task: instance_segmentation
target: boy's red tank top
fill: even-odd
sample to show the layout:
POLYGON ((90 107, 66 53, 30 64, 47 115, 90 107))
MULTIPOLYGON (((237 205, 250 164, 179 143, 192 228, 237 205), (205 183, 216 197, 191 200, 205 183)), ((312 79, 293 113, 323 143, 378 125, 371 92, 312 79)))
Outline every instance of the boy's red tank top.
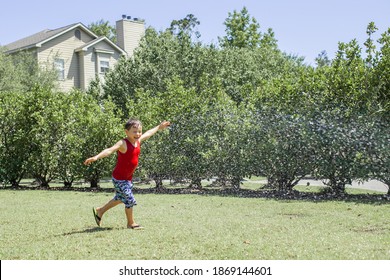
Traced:
POLYGON ((117 180, 132 180, 132 177, 135 170, 138 164, 138 160, 140 153, 140 143, 141 142, 137 141, 137 147, 135 147, 131 144, 129 140, 125 138, 124 141, 126 142, 127 148, 126 152, 124 153, 117 151, 117 162, 115 167, 112 173, 113 178, 117 180))

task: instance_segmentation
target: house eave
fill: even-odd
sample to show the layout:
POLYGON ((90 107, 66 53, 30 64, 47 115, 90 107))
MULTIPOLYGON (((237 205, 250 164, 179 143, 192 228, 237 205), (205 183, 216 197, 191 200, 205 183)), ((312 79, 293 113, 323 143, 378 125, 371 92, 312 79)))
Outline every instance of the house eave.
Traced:
POLYGON ((60 36, 61 36, 66 33, 76 28, 80 28, 84 31, 90 35, 95 38, 99 37, 91 31, 81 23, 76 23, 78 24, 73 25, 59 33, 55 35, 37 43, 36 45, 39 47, 40 47, 44 44, 60 36))
MULTIPOLYGON (((126 52, 121 48, 115 44, 105 36, 101 36, 103 37, 100 37, 91 42, 87 43, 87 44, 76 49, 75 48, 75 52, 87 52, 88 50, 89 49, 100 42, 104 41, 110 45, 111 47, 119 52, 123 55, 126 55, 126 52)), ((114 51, 110 50, 100 49, 95 47, 92 49, 96 52, 105 53, 114 54, 114 51)))
POLYGON ((39 44, 31 44, 33 45, 23 46, 25 47, 10 50, 6 50, 5 53, 7 54, 11 54, 19 52, 28 50, 41 47, 41 45, 39 44))

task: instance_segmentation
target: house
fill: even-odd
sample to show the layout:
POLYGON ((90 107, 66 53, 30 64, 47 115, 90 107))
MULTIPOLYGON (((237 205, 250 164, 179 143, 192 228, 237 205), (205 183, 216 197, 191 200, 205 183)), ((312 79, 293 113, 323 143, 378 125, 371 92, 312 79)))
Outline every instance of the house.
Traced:
POLYGON ((104 36, 99 37, 81 23, 74 24, 51 30, 45 30, 4 46, 7 54, 13 54, 22 51, 30 51, 36 58, 41 65, 53 65, 58 72, 59 88, 64 91, 67 91, 73 88, 78 88, 83 90, 87 89, 89 84, 98 75, 104 82, 104 74, 115 65, 122 56, 132 56, 134 50, 138 45, 145 32, 144 20, 132 19, 124 14, 121 19, 116 22, 117 45, 104 36))

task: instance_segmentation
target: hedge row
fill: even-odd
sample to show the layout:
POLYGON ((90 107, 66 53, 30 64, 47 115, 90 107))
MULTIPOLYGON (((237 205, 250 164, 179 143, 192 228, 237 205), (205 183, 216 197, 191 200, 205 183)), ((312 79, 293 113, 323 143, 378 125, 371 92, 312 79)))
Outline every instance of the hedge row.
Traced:
MULTIPOLYGON (((309 175, 322 180, 337 192, 343 192, 346 184, 350 184, 352 180, 377 179, 389 185, 390 125, 379 118, 355 115, 346 116, 335 110, 289 115, 268 107, 238 106, 227 97, 222 90, 214 89, 199 96, 177 83, 172 83, 169 89, 172 95, 169 99, 159 95, 138 94, 137 105, 129 100, 129 109, 144 122, 144 130, 156 125, 164 117, 172 122, 171 128, 154 136, 144 144, 137 176, 151 178, 160 186, 163 179, 189 180, 192 186, 201 187, 201 179, 218 178, 221 183, 237 188, 244 177, 257 176, 266 176, 270 185, 282 191, 290 191, 300 179, 309 175)), ((0 98, 0 150, 1 154, 0 169, 0 180, 5 184, 18 185, 23 178, 34 178, 42 187, 48 187, 53 178, 62 181, 66 187, 71 187, 73 182, 83 179, 91 183, 91 187, 97 187, 101 178, 109 176, 115 161, 114 156, 99 161, 87 167, 83 165, 84 159, 95 154, 123 137, 123 120, 117 117, 117 111, 113 103, 106 101, 100 104, 87 94, 75 91, 66 94, 38 88, 28 93, 1 93, 0 98)))

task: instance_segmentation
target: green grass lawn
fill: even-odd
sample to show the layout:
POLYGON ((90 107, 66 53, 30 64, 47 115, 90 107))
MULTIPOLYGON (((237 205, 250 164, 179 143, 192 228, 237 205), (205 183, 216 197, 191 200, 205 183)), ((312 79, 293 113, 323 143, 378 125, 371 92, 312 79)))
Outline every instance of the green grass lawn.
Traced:
POLYGON ((135 208, 136 221, 144 226, 145 230, 127 230, 123 205, 119 205, 105 214, 101 229, 96 226, 92 213, 92 207, 101 205, 112 198, 112 193, 101 193, 66 191, 20 190, 1 189, 0 194, 0 218, 1 222, 0 235, 0 259, 5 260, 32 259, 36 260, 53 259, 80 260, 90 259, 99 260, 117 259, 160 260, 213 260, 235 259, 242 260, 264 259, 275 260, 323 260, 390 259, 390 204, 386 202, 304 201, 292 200, 279 200, 260 198, 243 198, 228 196, 187 194, 183 195, 149 194, 135 194, 138 204, 135 208))

